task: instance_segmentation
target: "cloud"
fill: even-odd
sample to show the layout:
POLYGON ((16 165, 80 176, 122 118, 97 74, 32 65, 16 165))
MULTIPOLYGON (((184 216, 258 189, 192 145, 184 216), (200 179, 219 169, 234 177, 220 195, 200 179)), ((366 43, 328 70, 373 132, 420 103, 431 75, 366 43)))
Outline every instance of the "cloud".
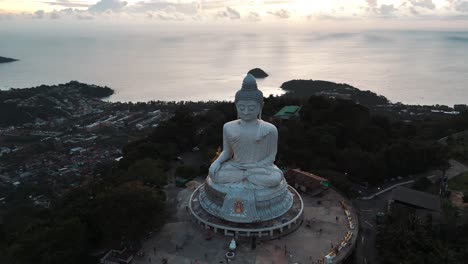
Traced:
POLYGON ((280 9, 280 10, 273 12, 270 11, 268 12, 267 13, 274 16, 278 18, 285 19, 289 18, 290 16, 290 12, 284 9, 280 9))
POLYGON ((49 2, 51 1, 42 2, 49 5, 67 7, 71 8, 74 7, 88 7, 91 5, 89 4, 78 1, 61 0, 57 0, 54 2, 49 2))
POLYGON ((60 17, 59 12, 54 10, 54 11, 50 13, 50 19, 59 19, 60 17))
POLYGON ((409 7, 411 8, 409 9, 411 14, 416 16, 421 14, 413 7, 409 7))
POLYGON ((45 13, 44 10, 38 10, 34 12, 33 17, 35 19, 41 19, 43 18, 45 13))
POLYGON ((367 1, 369 7, 374 8, 378 7, 377 6, 377 0, 366 0, 366 3, 367 1))
POLYGON ((250 12, 247 17, 247 20, 255 22, 260 21, 261 19, 259 14, 255 12, 250 12))
POLYGON ((75 11, 71 8, 68 8, 60 10, 60 13, 66 15, 71 15, 75 13, 75 11))
POLYGON ((162 11, 159 11, 155 12, 148 12, 147 14, 147 18, 165 21, 181 21, 185 20, 185 15, 181 13, 168 11, 170 12, 162 11))
POLYGON ((229 16, 229 14, 225 11, 218 11, 215 16, 215 18, 228 18, 229 16))
POLYGON ((205 10, 213 9, 217 9, 224 8, 226 5, 226 1, 224 0, 214 0, 210 1, 202 0, 198 2, 200 2, 200 9, 205 10))
POLYGON ((224 19, 222 18, 235 19, 240 19, 240 13, 234 9, 229 7, 227 7, 225 11, 219 11, 215 14, 215 18, 219 18, 224 19))
POLYGON ((426 8, 429 9, 434 10, 436 7, 432 0, 410 0, 410 2, 413 6, 426 8))
POLYGON ((390 16, 394 14, 398 9, 396 9, 393 5, 393 4, 388 5, 382 4, 378 9, 378 13, 384 16, 390 16))
POLYGON ((88 14, 79 14, 75 17, 79 20, 92 20, 95 18, 92 15, 88 14))
POLYGON ((456 11, 463 12, 468 12, 468 1, 458 1, 454 3, 454 8, 456 11))
POLYGON ((126 1, 112 0, 102 0, 91 6, 87 9, 91 12, 94 12, 99 13, 109 11, 117 12, 122 10, 127 4, 127 2, 126 1))
POLYGON ((163 11, 168 12, 169 9, 175 12, 181 13, 189 15, 195 15, 199 12, 200 8, 200 4, 196 2, 185 2, 187 3, 180 2, 176 3, 164 1, 153 0, 148 2, 137 2, 136 4, 126 7, 126 11, 136 13, 143 13, 155 11, 163 11))
POLYGON ((241 17, 239 12, 234 9, 230 7, 228 7, 226 8, 228 15, 229 13, 229 17, 232 19, 240 19, 240 17, 241 17))
MULTIPOLYGON (((398 10, 393 4, 383 4, 379 5, 377 0, 366 0, 368 7, 364 7, 365 10, 370 13, 385 17, 393 16, 398 10)), ((406 5, 408 1, 404 1, 400 6, 401 7, 406 5)), ((415 0, 411 0, 409 1, 413 1, 415 0)), ((426 0, 421 0, 424 1, 426 0)))
MULTIPOLYGON (((309 19, 326 20, 368 19, 389 18, 396 21, 401 18, 405 20, 410 19, 418 20, 425 19, 441 19, 446 20, 450 19, 467 20, 463 15, 468 15, 468 0, 400 0, 396 1, 386 0, 360 0, 344 5, 345 0, 330 0, 329 8, 322 9, 318 12, 313 9, 308 14, 306 9, 300 10, 285 8, 287 3, 291 4, 294 0, 264 0, 260 1, 247 0, 123 0, 35 0, 44 5, 48 3, 50 9, 57 9, 52 11, 40 11, 14 14, 14 18, 33 19, 49 18, 55 20, 72 20, 77 19, 81 20, 112 21, 118 17, 120 21, 131 20, 141 21, 145 19, 168 21, 189 21, 193 20, 206 21, 216 20, 220 23, 227 20, 242 20, 252 22, 264 20, 269 21, 273 18, 282 19, 301 19, 305 21, 309 19), (92 1, 96 4, 88 4, 92 1)), ((1 19, 5 19, 6 10, 0 10, 1 19)))
POLYGON ((175 14, 167 14, 159 13, 158 15, 157 13, 157 18, 161 20, 170 21, 168 20, 177 21, 182 21, 184 20, 184 16, 182 16, 175 14))

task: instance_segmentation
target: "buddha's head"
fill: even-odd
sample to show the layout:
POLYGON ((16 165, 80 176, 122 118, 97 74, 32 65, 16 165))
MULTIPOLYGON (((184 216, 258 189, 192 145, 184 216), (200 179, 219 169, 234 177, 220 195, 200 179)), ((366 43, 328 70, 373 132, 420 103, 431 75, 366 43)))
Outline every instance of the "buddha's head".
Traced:
POLYGON ((235 101, 237 112, 239 118, 245 121, 250 121, 261 117, 261 112, 263 105, 263 93, 258 89, 255 77, 254 78, 251 74, 247 74, 243 81, 241 89, 236 93, 235 97, 235 101))

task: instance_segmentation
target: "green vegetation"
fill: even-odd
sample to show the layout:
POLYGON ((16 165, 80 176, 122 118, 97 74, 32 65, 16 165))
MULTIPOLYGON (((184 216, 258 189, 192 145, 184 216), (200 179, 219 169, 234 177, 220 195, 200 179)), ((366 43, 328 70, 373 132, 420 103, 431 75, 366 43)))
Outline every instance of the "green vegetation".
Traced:
POLYGON ((52 209, 39 209, 24 202, 24 205, 10 210, 5 214, 4 231, 3 239, 0 244, 6 245, 6 255, 10 263, 90 263, 88 256, 92 250, 101 246, 110 245, 119 245, 121 241, 131 241, 138 240, 150 230, 159 226, 164 222, 164 193, 143 185, 137 181, 133 181, 115 186, 97 185, 78 188, 70 191, 64 196, 56 200, 52 209))
POLYGON ((119 168, 128 168, 131 164, 140 159, 151 158, 157 160, 171 161, 180 153, 184 151, 189 151, 194 146, 195 140, 196 130, 194 117, 192 111, 184 105, 181 105, 175 112, 173 118, 166 122, 161 123, 151 134, 144 138, 130 143, 123 148, 123 158, 119 163, 119 168))
POLYGON ((453 190, 464 191, 468 191, 468 172, 465 172, 449 180, 449 188, 453 190))
POLYGON ((164 193, 145 186, 138 182, 129 182, 112 188, 102 186, 90 188, 79 188, 71 191, 57 201, 52 210, 40 209, 26 205, 11 210, 5 213, 4 233, 0 242, 6 253, 9 263, 87 263, 89 253, 96 248, 108 245, 119 245, 121 241, 137 241, 150 230, 160 227, 164 221, 165 210, 164 205, 165 198, 164 193))
POLYGON ((344 173, 333 170, 311 170, 311 172, 315 174, 325 178, 329 180, 330 184, 335 188, 345 194, 349 197, 351 198, 353 197, 357 197, 358 193, 355 192, 353 182, 348 179, 347 175, 344 174, 344 173))
POLYGON ((178 166, 176 169, 175 174, 177 177, 181 177, 185 179, 193 179, 197 174, 197 170, 194 168, 190 166, 178 166))
POLYGON ((167 183, 167 177, 166 172, 168 169, 168 162, 161 160, 155 160, 148 158, 144 158, 146 159, 136 161, 130 166, 125 174, 126 175, 120 178, 125 178, 128 180, 138 180, 142 182, 147 185, 156 187, 161 188, 167 183))
POLYGON ((381 263, 386 264, 414 264, 425 263, 429 264, 444 263, 465 263, 468 256, 468 222, 461 217, 456 208, 452 207, 448 201, 445 201, 440 219, 433 219, 430 215, 422 216, 409 209, 401 208, 395 209, 386 219, 384 225, 380 226, 377 241, 381 263))
POLYGON ((468 135, 462 132, 462 133, 451 135, 447 137, 446 142, 450 155, 458 160, 463 162, 468 163, 468 135))
POLYGON ((304 170, 312 171, 322 169, 346 173, 350 180, 378 184, 385 180, 398 176, 405 176, 443 165, 446 161, 445 153, 442 147, 433 140, 423 140, 417 138, 417 133, 408 133, 407 129, 409 125, 399 122, 392 123, 386 117, 371 115, 368 109, 351 101, 339 100, 329 100, 322 97, 310 97, 308 101, 304 103, 300 113, 300 119, 290 121, 277 124, 280 136, 279 140, 278 163, 287 167, 298 167, 304 170))
POLYGON ((416 190, 431 193, 437 195, 439 190, 439 184, 434 184, 426 177, 420 177, 414 182, 411 188, 416 190))
POLYGON ((0 101, 6 101, 10 100, 15 101, 24 100, 36 96, 44 97, 45 96, 49 96, 54 97, 58 99, 68 99, 70 95, 82 96, 89 97, 97 98, 101 98, 109 96, 113 94, 113 90, 108 87, 102 87, 94 85, 90 85, 83 83, 75 81, 71 81, 65 84, 53 85, 42 85, 32 88, 12 89, 4 91, 0 91, 0 101))
POLYGON ((350 99, 363 105, 369 107, 371 106, 388 104, 389 103, 388 99, 383 96, 379 95, 370 91, 362 91, 350 85, 346 84, 341 84, 327 81, 315 80, 293 80, 285 82, 281 86, 281 88, 291 93, 290 95, 297 97, 297 96, 307 98, 307 97, 317 95, 321 93, 338 94, 345 94, 350 95, 350 99))

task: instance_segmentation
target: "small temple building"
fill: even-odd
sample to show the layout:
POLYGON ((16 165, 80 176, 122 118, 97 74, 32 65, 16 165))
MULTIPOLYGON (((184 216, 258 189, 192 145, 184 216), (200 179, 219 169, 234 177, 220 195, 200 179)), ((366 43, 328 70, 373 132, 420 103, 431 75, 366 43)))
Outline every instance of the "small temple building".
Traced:
POLYGON ((290 169, 285 173, 285 177, 288 183, 296 189, 303 192, 307 192, 313 194, 317 194, 324 190, 328 189, 329 185, 329 181, 326 179, 308 172, 303 171, 299 169, 290 169))
POLYGON ((274 118, 277 119, 284 120, 288 120, 293 119, 299 117, 300 109, 301 111, 301 106, 286 106, 284 107, 274 115, 274 118))

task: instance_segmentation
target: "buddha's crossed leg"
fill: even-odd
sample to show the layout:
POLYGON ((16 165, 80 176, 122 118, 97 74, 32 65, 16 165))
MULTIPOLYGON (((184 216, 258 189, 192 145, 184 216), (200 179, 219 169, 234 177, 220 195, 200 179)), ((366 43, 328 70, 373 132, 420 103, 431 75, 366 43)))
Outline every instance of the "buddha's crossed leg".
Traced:
POLYGON ((237 168, 228 162, 223 164, 218 172, 216 173, 214 178, 212 178, 213 182, 221 184, 239 183, 246 180, 257 186, 268 187, 270 188, 279 185, 283 178, 283 174, 279 169, 275 167, 267 168, 254 168, 245 170, 237 168))
POLYGON ((279 185, 283 177, 283 176, 282 172, 278 169, 274 168, 253 168, 255 169, 250 169, 246 171, 248 181, 256 185, 271 188, 276 186, 279 185))
POLYGON ((242 182, 245 178, 246 180, 246 175, 245 170, 242 170, 232 165, 228 162, 221 164, 221 167, 218 172, 216 172, 214 177, 212 178, 213 182, 221 184, 235 183, 242 182))

